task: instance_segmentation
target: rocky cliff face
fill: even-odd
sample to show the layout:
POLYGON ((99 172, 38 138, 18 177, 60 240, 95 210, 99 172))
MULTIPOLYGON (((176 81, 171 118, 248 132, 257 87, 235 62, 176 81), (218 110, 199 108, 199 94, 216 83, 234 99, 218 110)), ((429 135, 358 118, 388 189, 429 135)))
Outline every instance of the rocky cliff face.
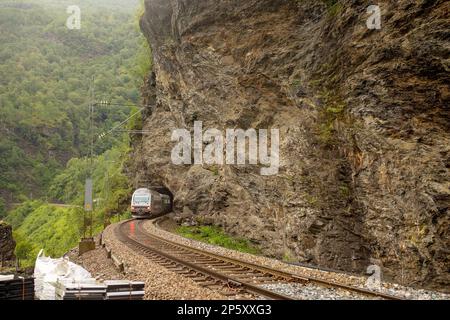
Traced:
POLYGON ((0 220, 0 266, 4 266, 8 263, 10 263, 15 260, 14 252, 16 244, 13 238, 12 233, 12 227, 6 223, 0 220))
POLYGON ((406 284, 440 287, 449 286, 449 248, 450 156, 449 69, 448 14, 450 7, 448 1, 379 1, 382 15, 382 30, 369 30, 366 25, 368 4, 364 1, 226 0, 146 0, 141 27, 153 49, 154 69, 143 87, 145 104, 154 105, 146 114, 144 129, 150 131, 135 148, 134 164, 137 180, 148 179, 154 184, 164 184, 175 194, 176 211, 191 212, 223 226, 230 232, 246 237, 259 244, 267 255, 361 273, 371 264, 381 265, 384 277, 406 284), (195 120, 203 122, 203 128, 280 129, 280 172, 274 176, 261 176, 258 166, 172 165, 170 155, 174 144, 171 140, 172 129, 185 128, 191 131, 195 120))

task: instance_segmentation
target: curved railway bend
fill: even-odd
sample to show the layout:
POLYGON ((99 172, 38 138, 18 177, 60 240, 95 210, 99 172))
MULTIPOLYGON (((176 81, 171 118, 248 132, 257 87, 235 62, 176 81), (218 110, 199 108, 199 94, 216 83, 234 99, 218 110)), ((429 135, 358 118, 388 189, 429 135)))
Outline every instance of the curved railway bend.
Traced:
MULTIPOLYGON (((163 236, 164 233, 152 232, 158 228, 158 219, 153 221, 135 220, 130 220, 111 226, 109 235, 136 255, 153 262, 161 268, 193 281, 199 286, 216 293, 227 299, 302 299, 298 294, 282 292, 276 289, 279 285, 301 287, 310 291, 316 291, 317 297, 325 297, 330 291, 339 299, 401 299, 401 297, 372 291, 354 286, 308 275, 302 275, 249 262, 238 258, 225 256, 174 241, 163 236)), ((111 241, 105 238, 106 242, 111 241)))

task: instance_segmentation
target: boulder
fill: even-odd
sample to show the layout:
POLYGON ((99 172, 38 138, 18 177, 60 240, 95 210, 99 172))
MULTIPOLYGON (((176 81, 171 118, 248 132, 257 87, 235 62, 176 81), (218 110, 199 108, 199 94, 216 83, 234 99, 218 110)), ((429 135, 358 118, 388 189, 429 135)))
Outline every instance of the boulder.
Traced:
POLYGON ((12 229, 11 225, 10 225, 5 222, 0 220, 0 263, 10 262, 15 260, 15 257, 14 252, 16 244, 12 234, 12 229))

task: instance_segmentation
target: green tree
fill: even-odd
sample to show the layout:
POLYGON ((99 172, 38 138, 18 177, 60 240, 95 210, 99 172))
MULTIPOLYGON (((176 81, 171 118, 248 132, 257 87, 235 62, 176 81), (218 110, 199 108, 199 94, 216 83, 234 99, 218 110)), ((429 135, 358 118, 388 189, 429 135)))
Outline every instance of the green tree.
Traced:
POLYGON ((33 245, 28 241, 24 235, 17 231, 16 230, 13 234, 15 241, 16 241, 15 254, 18 259, 21 266, 27 266, 31 264, 33 259, 34 261, 34 257, 32 253, 33 251, 33 245))
MULTIPOLYGON (((28 196, 32 191, 35 198, 44 195, 52 183, 53 178, 62 172, 68 160, 74 157, 81 158, 89 153, 89 121, 88 112, 90 79, 95 74, 96 100, 106 99, 127 104, 136 104, 140 98, 138 90, 151 60, 145 39, 136 26, 135 12, 139 5, 139 0, 80 0, 83 10, 83 28, 78 32, 72 32, 65 27, 67 0, 25 0, 26 4, 33 4, 26 10, 18 9, 14 2, 6 2, 0 11, 0 71, 2 75, 0 82, 0 177, 0 191, 11 191, 18 197, 22 194, 28 196)), ((95 135, 99 135, 126 118, 129 110, 122 108, 103 107, 96 110, 95 135)), ((121 142, 121 136, 112 136, 96 142, 95 151, 100 154, 121 142)))
MULTIPOLYGON (((59 256, 75 246, 80 237, 83 221, 83 211, 80 207, 64 208, 56 207, 42 201, 27 201, 32 191, 34 199, 41 199, 45 196, 69 204, 82 206, 85 178, 91 174, 90 153, 90 125, 88 107, 91 101, 89 94, 91 79, 95 74, 95 101, 106 99, 119 104, 137 105, 139 101, 139 88, 151 65, 151 53, 146 41, 137 27, 137 20, 134 12, 141 0, 78 0, 83 9, 83 28, 77 32, 67 31, 65 9, 71 4, 69 0, 18 0, 6 2, 0 11, 0 74, 0 192, 11 191, 15 196, 15 201, 24 203, 10 212, 5 218, 14 228, 17 245, 17 255, 25 265, 31 265, 39 249, 43 248, 48 255, 59 256), (16 2, 32 4, 27 10, 17 9, 16 2)), ((115 221, 131 216, 127 211, 131 190, 123 171, 129 149, 129 135, 116 132, 94 142, 96 155, 93 160, 94 197, 99 199, 95 208, 93 223, 94 232, 102 231, 105 216, 115 221)), ((121 122, 137 109, 106 106, 96 106, 95 111, 95 137, 107 131, 121 122)), ((142 128, 142 118, 136 117, 128 124, 130 128, 142 128)), ((0 202, 0 217, 5 215, 0 202)))

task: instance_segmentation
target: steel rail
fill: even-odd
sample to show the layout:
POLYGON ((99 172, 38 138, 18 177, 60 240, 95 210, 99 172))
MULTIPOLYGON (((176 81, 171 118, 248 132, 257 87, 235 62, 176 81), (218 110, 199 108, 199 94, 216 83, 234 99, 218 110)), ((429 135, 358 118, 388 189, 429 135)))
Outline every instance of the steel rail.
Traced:
MULTIPOLYGON (((343 289, 344 290, 356 292, 364 295, 378 297, 389 300, 405 300, 401 297, 370 290, 363 288, 348 285, 329 280, 317 278, 313 276, 299 275, 289 272, 278 270, 248 262, 228 257, 207 251, 202 250, 176 242, 168 240, 156 235, 151 234, 151 236, 160 240, 183 248, 187 250, 193 251, 204 255, 209 256, 235 264, 250 268, 289 280, 308 282, 313 282, 325 286, 343 289)), ((160 229, 159 223, 165 217, 154 219, 153 224, 160 229)))
MULTIPOLYGON (((264 289, 253 284, 225 274, 226 269, 216 271, 200 266, 198 263, 187 261, 189 255, 193 254, 206 261, 211 260, 211 263, 224 263, 225 268, 242 268, 248 270, 239 274, 244 276, 252 272, 257 272, 261 276, 266 276, 279 282, 297 282, 305 284, 310 283, 314 283, 326 287, 337 288, 367 296, 381 298, 391 300, 403 300, 403 298, 397 296, 369 290, 311 276, 300 275, 284 271, 278 270, 233 258, 228 257, 169 240, 149 232, 142 227, 144 221, 140 220, 129 220, 120 223, 116 230, 119 240, 147 254, 150 252, 191 270, 208 278, 217 279, 229 285, 230 284, 247 292, 273 299, 293 299, 293 298, 264 289), (136 222, 135 233, 137 237, 143 238, 142 242, 131 238, 124 229, 132 221, 136 222), (145 245, 145 241, 154 241, 153 246, 145 245), (170 251, 178 251, 177 256, 166 251, 170 251), (161 246, 169 250, 165 251, 156 247, 161 246)), ((160 228, 159 223, 163 218, 153 220, 154 226, 160 228)))
MULTIPOLYGON (((125 221, 119 225, 116 229, 119 240, 131 247, 137 248, 146 253, 152 252, 167 259, 192 270, 205 276, 205 280, 208 278, 218 279, 224 284, 240 290, 243 290, 254 295, 262 296, 270 299, 279 300, 292 300, 293 298, 285 295, 279 294, 275 292, 261 288, 257 286, 240 280, 200 266, 196 264, 180 258, 158 249, 153 246, 146 245, 128 236, 127 232, 123 230, 131 221, 125 221)), ((141 234, 149 237, 153 236, 142 232, 141 234)), ((237 295, 242 292, 236 292, 237 295)), ((137 231, 141 233, 141 230, 137 231)))

